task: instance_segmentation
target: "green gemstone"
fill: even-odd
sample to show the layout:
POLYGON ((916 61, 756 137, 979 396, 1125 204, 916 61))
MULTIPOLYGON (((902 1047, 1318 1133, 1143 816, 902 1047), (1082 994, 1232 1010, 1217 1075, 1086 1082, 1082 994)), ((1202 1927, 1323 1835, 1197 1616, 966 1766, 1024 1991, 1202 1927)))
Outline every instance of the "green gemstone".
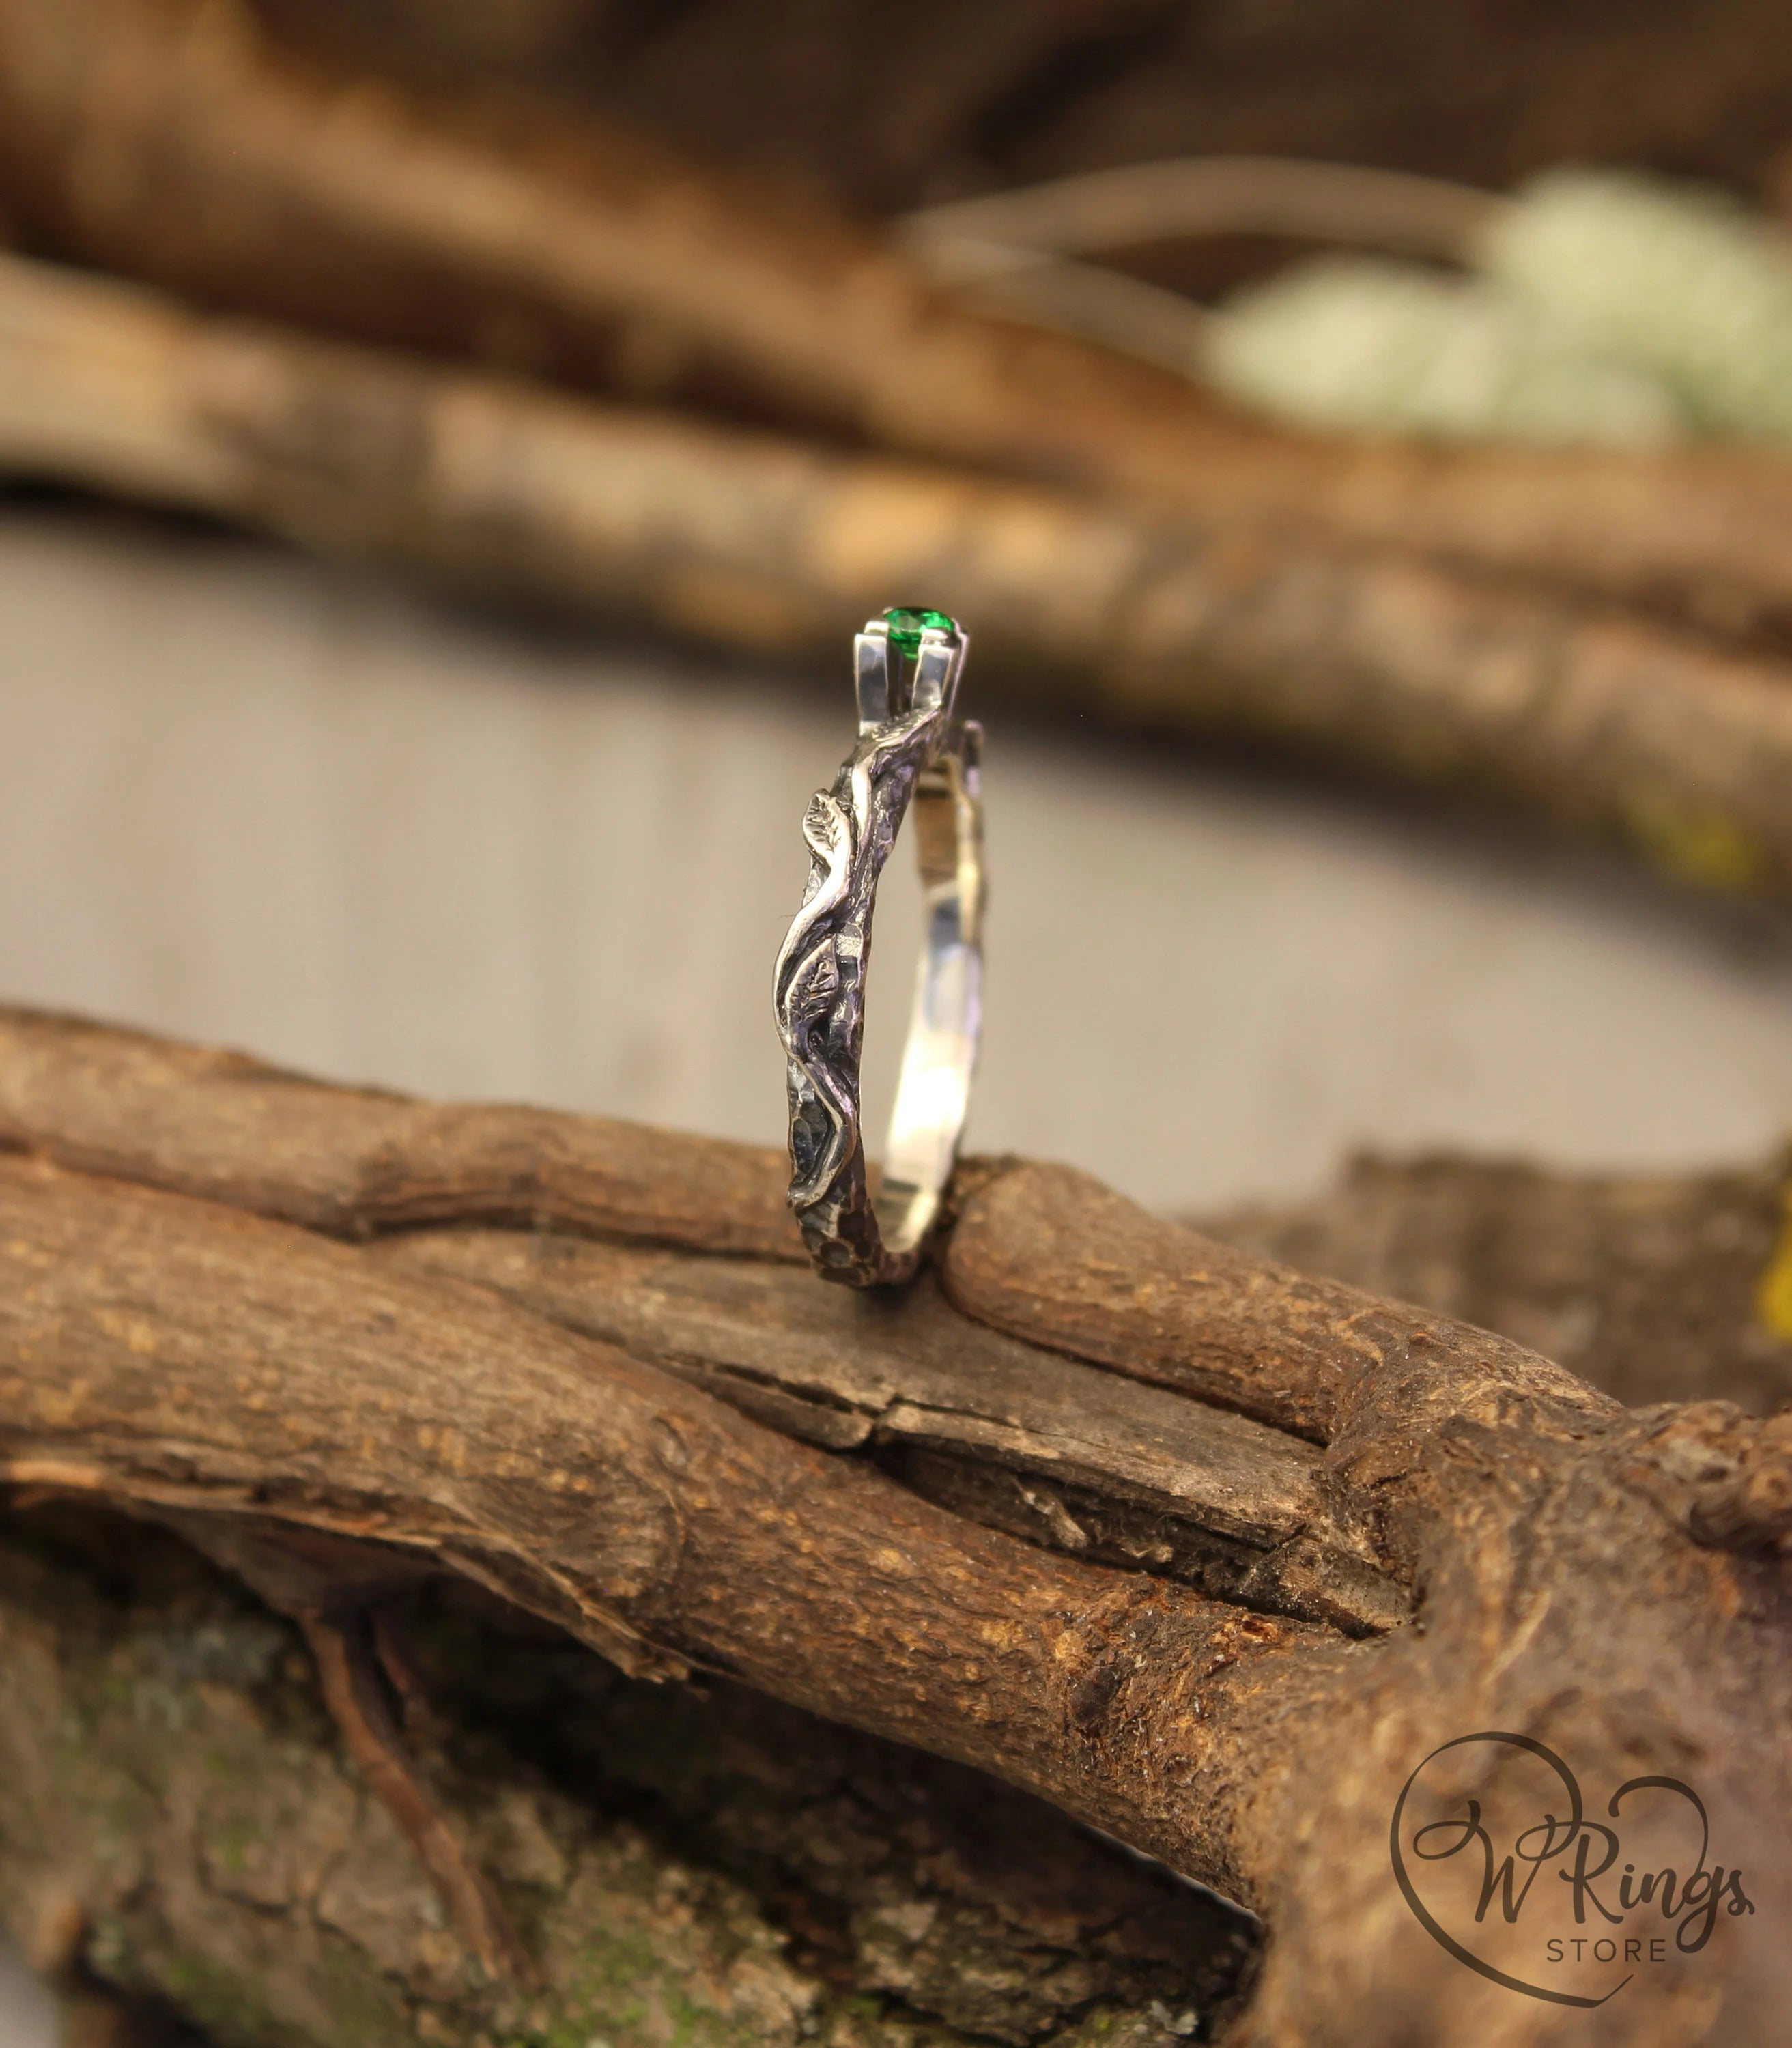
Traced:
POLYGON ((918 654, 921 634, 925 628, 956 632, 956 621, 940 611, 916 607, 904 606, 886 608, 882 615, 888 626, 888 642, 911 661, 918 654))

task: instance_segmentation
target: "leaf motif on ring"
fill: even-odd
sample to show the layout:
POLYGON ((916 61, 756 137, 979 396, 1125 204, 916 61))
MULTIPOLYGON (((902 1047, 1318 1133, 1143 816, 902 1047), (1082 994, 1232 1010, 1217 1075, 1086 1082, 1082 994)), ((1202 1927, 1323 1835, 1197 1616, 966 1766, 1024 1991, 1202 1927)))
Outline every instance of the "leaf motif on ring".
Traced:
POLYGON ((800 1209, 826 1196, 850 1158, 858 1138, 857 1103, 848 1078, 839 1072, 822 1049, 840 1000, 841 983, 833 941, 824 937, 793 966, 785 988, 780 1022, 787 1053, 806 1085, 806 1098, 793 1126, 793 1161, 798 1169, 790 1199, 800 1209))
POLYGON ((801 1215, 837 1202, 860 1141, 856 1061, 861 993, 857 976, 844 972, 841 951, 859 952, 873 889, 897 829, 936 711, 908 716, 860 743, 832 790, 818 790, 805 810, 801 830, 813 861, 804 902, 789 928, 778 958, 774 987, 778 1027, 790 1067, 792 1183, 789 1199, 801 1215))
POLYGON ((828 871, 844 870, 851 854, 852 836, 848 820, 837 800, 826 791, 817 791, 811 800, 803 820, 802 833, 810 848, 828 871))
POLYGON ((779 955, 774 989, 782 1025, 788 1010, 789 987, 804 949, 816 928, 838 910, 847 891, 854 835, 849 821, 836 800, 824 790, 815 794, 805 816, 802 832, 815 861, 803 906, 793 920, 779 955))
POLYGON ((806 1041, 810 1026, 828 1018, 839 999, 842 986, 837 952, 832 937, 826 937, 796 964, 785 984, 783 1007, 790 1038, 795 1038, 799 1026, 806 1041))

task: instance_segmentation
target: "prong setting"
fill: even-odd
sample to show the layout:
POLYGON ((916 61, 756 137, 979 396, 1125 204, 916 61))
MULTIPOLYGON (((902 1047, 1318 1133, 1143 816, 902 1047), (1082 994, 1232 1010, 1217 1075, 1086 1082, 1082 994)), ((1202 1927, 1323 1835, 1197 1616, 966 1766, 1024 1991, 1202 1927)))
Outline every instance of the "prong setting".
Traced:
POLYGON ((884 616, 868 621, 854 641, 855 674, 861 734, 921 710, 938 710, 950 720, 970 636, 944 614, 907 607, 892 607, 884 616), (892 626, 892 616, 929 621, 908 627, 892 626))

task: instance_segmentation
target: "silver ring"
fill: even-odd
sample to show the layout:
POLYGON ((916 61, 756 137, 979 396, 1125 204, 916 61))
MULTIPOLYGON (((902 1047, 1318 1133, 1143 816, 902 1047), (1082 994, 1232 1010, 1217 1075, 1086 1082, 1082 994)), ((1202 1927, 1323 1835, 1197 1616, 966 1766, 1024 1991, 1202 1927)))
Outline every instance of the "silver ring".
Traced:
POLYGON ((905 1282, 917 1271, 952 1169, 967 1110, 980 1020, 983 877, 979 775, 981 727, 954 718, 955 700, 969 637, 943 613, 904 606, 870 622, 854 641, 859 738, 832 785, 813 797, 802 825, 813 863, 804 901, 779 952, 774 986, 778 1023, 787 1061, 792 1176, 789 1198, 819 1274, 857 1286, 905 1282), (864 992, 877 881, 912 804, 925 898, 925 935, 880 1184, 871 1193, 861 1134, 860 1079, 864 992))

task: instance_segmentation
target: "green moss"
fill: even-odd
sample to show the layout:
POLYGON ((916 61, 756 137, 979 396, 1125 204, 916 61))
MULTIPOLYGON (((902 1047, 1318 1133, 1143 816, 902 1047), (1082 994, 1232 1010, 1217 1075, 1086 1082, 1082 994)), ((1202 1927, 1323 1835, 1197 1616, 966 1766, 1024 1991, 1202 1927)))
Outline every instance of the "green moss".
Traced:
POLYGON ((681 1977, 645 1933, 613 1934, 593 1941, 582 1950, 564 2000, 568 2012, 588 2029, 603 2031, 615 2048, 630 2048, 631 2043, 656 2044, 656 2048, 716 2048, 737 2038, 736 2032, 714 2008, 701 2007, 691 1998, 681 1977))
POLYGON ((246 1825, 227 1821, 215 1826, 209 1833, 208 1846, 212 1860, 234 1875, 239 1875, 247 1868, 255 1836, 246 1825))
POLYGON ((237 2048, 237 2044, 254 2044, 254 2048, 292 2043, 294 2048, 302 2048, 302 2037, 280 2026, 257 2001, 246 1996, 235 1976, 196 1957, 181 1956, 167 1959, 155 1974, 157 1988, 219 2043, 219 2048, 237 2048))
POLYGON ((1771 861, 1764 847, 1737 820, 1715 809, 1693 809, 1678 801, 1652 797, 1633 798, 1626 807, 1625 821, 1631 836, 1653 863, 1678 879, 1704 888, 1737 894, 1761 887, 1771 879, 1771 861))
MULTIPOLYGON (((120 1990, 167 2000, 232 2048, 973 2048, 977 2038, 1076 2048, 1171 2048, 1155 2034, 1085 2024, 1099 2000, 1142 2013, 1165 1990, 1162 1967, 1093 1945, 1071 1958, 1049 1932, 938 1883, 931 1869, 954 1863, 968 1798, 1018 1868, 1064 1859, 1069 1883, 1090 1850, 1066 1824, 997 1789, 719 1685, 707 1696, 631 1684, 588 1654, 435 1588, 407 1616, 407 1636, 451 1739, 422 1760, 542 1967, 541 1980, 520 1991, 484 1984, 429 1918, 414 1859, 348 1765, 289 1631, 259 1618, 235 1588, 162 1572, 170 1594, 131 1608, 96 1600, 83 1562, 23 1563, 0 1539, 0 1628, 11 1624, 0 1696, 29 1765, 0 1788, 0 1896, 10 1904, 40 1883, 44 1799, 54 1797, 57 1856, 80 1870, 94 1917, 89 1965, 120 1990), (925 1906, 926 1941, 890 1934, 888 1907, 925 1906), (361 1879, 334 1902, 304 1903, 326 1873, 353 1868, 361 1879), (188 1874, 196 1857, 202 1883, 157 1883, 171 1856, 188 1874)), ((1178 1948, 1200 1958, 1205 1924, 1190 1923, 1178 1948)))
POLYGON ((235 1975, 195 1956, 157 1957, 145 1951, 121 1917, 107 1916, 91 1934, 85 1959, 99 1978, 126 1992, 154 1996, 173 2004, 223 2048, 311 2048, 301 2035, 281 2026, 253 1996, 247 1995, 235 1975))

